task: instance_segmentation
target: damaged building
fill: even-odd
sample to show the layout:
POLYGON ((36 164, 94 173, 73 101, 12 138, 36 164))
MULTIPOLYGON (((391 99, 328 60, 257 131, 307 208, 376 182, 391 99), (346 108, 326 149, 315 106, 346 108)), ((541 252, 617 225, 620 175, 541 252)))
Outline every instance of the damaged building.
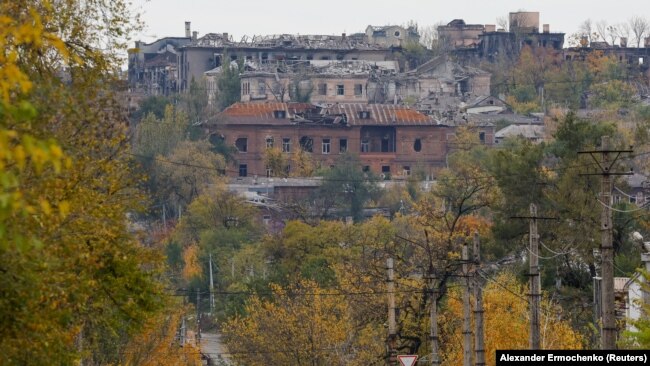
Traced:
POLYGON ((242 60, 262 64, 279 61, 288 61, 331 60, 342 61, 362 60, 376 62, 395 60, 402 46, 410 42, 418 42, 419 36, 414 27, 388 26, 383 27, 369 26, 364 33, 333 35, 298 35, 290 34, 255 36, 251 37, 245 36, 237 40, 227 33, 208 33, 199 37, 198 32, 190 30, 190 23, 186 21, 186 30, 185 37, 170 37, 161 39, 149 44, 138 41, 129 56, 129 81, 133 89, 138 89, 147 94, 166 93, 170 90, 181 92, 187 90, 192 79, 197 80, 201 79, 206 71, 212 70, 234 60, 242 60))
MULTIPOLYGON (((404 104, 412 106, 440 123, 456 122, 459 117, 459 106, 477 98, 490 95, 490 74, 478 69, 460 65, 446 56, 440 56, 431 60, 408 72, 399 72, 399 64, 395 61, 369 61, 353 60, 349 61, 315 60, 296 62, 278 62, 262 64, 247 61, 241 76, 241 102, 307 102, 327 105, 342 103, 404 104)), ((216 92, 216 82, 219 76, 220 68, 206 72, 209 97, 216 92)))
POLYGON ((540 12, 511 12, 508 17, 509 25, 507 30, 503 25, 499 26, 492 24, 467 24, 461 19, 456 19, 447 24, 437 28, 439 36, 444 48, 457 57, 463 64, 479 60, 497 61, 501 57, 509 57, 516 56, 524 46, 537 47, 546 47, 561 51, 563 47, 565 34, 560 32, 550 32, 550 24, 544 24, 540 28, 540 12))
POLYGON ((136 41, 134 48, 128 50, 128 74, 129 88, 133 94, 152 95, 168 95, 177 91, 178 85, 178 49, 182 46, 189 44, 192 40, 191 33, 191 26, 190 22, 185 22, 185 37, 167 37, 159 39, 151 43, 147 43, 140 41, 136 41))
MULTIPOLYGON (((350 152, 358 155, 365 171, 370 171, 387 179, 407 176, 417 169, 432 179, 446 164, 446 158, 454 142, 456 126, 437 123, 433 118, 406 106, 389 104, 343 103, 324 107, 306 103, 237 103, 227 108, 207 126, 214 138, 222 139, 226 145, 235 147, 235 165, 227 171, 229 176, 271 176, 278 174, 265 165, 264 155, 267 148, 276 147, 286 154, 291 154, 300 149, 309 153, 315 164, 325 167, 333 166, 341 154, 350 152)), ((482 142, 488 145, 494 144, 494 127, 490 124, 476 126, 475 131, 482 142)), ((290 174, 290 165, 284 173, 290 174)))

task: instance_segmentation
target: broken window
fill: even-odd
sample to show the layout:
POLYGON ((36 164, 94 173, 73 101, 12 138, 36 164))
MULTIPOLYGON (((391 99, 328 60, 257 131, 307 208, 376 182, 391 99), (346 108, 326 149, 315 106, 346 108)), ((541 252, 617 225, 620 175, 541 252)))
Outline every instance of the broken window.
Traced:
POLYGON ((337 95, 341 95, 341 96, 345 94, 345 89, 343 84, 339 84, 338 86, 337 84, 337 95))
POLYGON ((331 143, 329 138, 324 138, 322 141, 322 153, 325 154, 329 154, 331 149, 331 143))
POLYGON ((362 139, 361 144, 361 152, 369 152, 369 140, 367 139, 362 139))
POLYGON ((328 56, 321 56, 321 58, 319 59, 324 60, 328 60, 331 58, 328 56))
POLYGON ((273 148, 274 144, 274 140, 272 136, 267 136, 266 139, 266 147, 269 148, 273 148))
POLYGON ((385 180, 389 180, 390 178, 390 166, 387 166, 385 165, 381 167, 382 174, 381 172, 381 178, 385 180))
POLYGON ((363 165, 362 171, 365 173, 370 172, 370 166, 366 165, 364 167, 363 165))
POLYGON ((410 176, 411 172, 410 166, 403 166, 403 175, 406 176, 410 176))
POLYGON ((355 96, 361 96, 363 93, 363 85, 361 84, 355 84, 354 87, 354 92, 355 96))
POLYGON ((341 138, 339 141, 339 153, 343 153, 347 152, 347 142, 348 142, 346 138, 341 138))
POLYGON ((262 63, 267 63, 268 61, 268 53, 262 53, 261 58, 262 63))
POLYGON ((359 114, 359 118, 362 119, 369 119, 370 117, 370 111, 360 111, 359 114))
POLYGON ((230 57, 231 61, 237 61, 238 57, 237 55, 231 55, 230 57))
POLYGON ((313 152, 313 140, 311 137, 307 136, 302 136, 299 142, 301 149, 307 152, 313 152))
POLYGON ((240 164, 239 167, 239 176, 242 177, 246 177, 247 175, 247 164, 240 164))
POLYGON ((326 95, 327 93, 327 84, 325 83, 322 83, 318 84, 318 94, 321 95, 326 95))
POLYGON ((247 152, 247 138, 238 138, 235 143, 235 146, 239 152, 243 153, 247 152))
POLYGON ((421 139, 415 139, 415 141, 413 147, 414 151, 416 152, 420 152, 422 148, 422 146, 421 139))
POLYGON ((282 152, 288 153, 291 152, 291 139, 289 138, 283 138, 282 145, 282 152))
POLYGON ((286 118, 286 111, 284 110, 275 110, 274 113, 274 117, 278 119, 282 119, 286 118))
POLYGON ((313 60, 314 58, 313 54, 308 54, 306 57, 307 60, 313 60))

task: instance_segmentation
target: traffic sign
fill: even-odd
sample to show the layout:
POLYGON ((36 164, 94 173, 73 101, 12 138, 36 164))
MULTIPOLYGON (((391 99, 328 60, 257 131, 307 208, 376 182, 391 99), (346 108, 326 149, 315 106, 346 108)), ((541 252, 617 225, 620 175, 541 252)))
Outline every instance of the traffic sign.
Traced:
POLYGON ((401 365, 404 366, 413 366, 415 365, 418 358, 418 355, 398 355, 397 358, 401 365))

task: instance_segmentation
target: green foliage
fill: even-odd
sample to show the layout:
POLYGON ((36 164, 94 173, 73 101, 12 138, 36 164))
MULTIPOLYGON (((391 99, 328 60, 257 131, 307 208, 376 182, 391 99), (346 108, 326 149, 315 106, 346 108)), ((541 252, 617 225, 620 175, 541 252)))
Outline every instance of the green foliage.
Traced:
MULTIPOLYGON (((241 97, 241 92, 240 71, 243 66, 240 62, 235 66, 229 63, 224 63, 222 66, 222 71, 217 81, 218 93, 218 104, 220 111, 239 101, 241 97)), ((223 59, 227 60, 230 58, 226 54, 223 59)))
POLYGON ((363 205, 378 192, 377 185, 377 179, 368 173, 363 172, 357 156, 348 153, 341 156, 334 167, 327 171, 323 176, 323 182, 318 191, 317 196, 322 202, 322 215, 327 216, 332 208, 345 208, 348 213, 352 216, 355 222, 360 222, 363 218, 363 205))

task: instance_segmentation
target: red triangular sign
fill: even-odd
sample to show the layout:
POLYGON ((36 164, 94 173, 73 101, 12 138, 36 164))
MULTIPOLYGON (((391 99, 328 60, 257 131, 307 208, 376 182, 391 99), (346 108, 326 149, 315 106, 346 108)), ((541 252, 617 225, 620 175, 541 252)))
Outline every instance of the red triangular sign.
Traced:
POLYGON ((412 366, 416 365, 416 362, 418 358, 418 355, 398 355, 397 358, 402 366, 412 366))

